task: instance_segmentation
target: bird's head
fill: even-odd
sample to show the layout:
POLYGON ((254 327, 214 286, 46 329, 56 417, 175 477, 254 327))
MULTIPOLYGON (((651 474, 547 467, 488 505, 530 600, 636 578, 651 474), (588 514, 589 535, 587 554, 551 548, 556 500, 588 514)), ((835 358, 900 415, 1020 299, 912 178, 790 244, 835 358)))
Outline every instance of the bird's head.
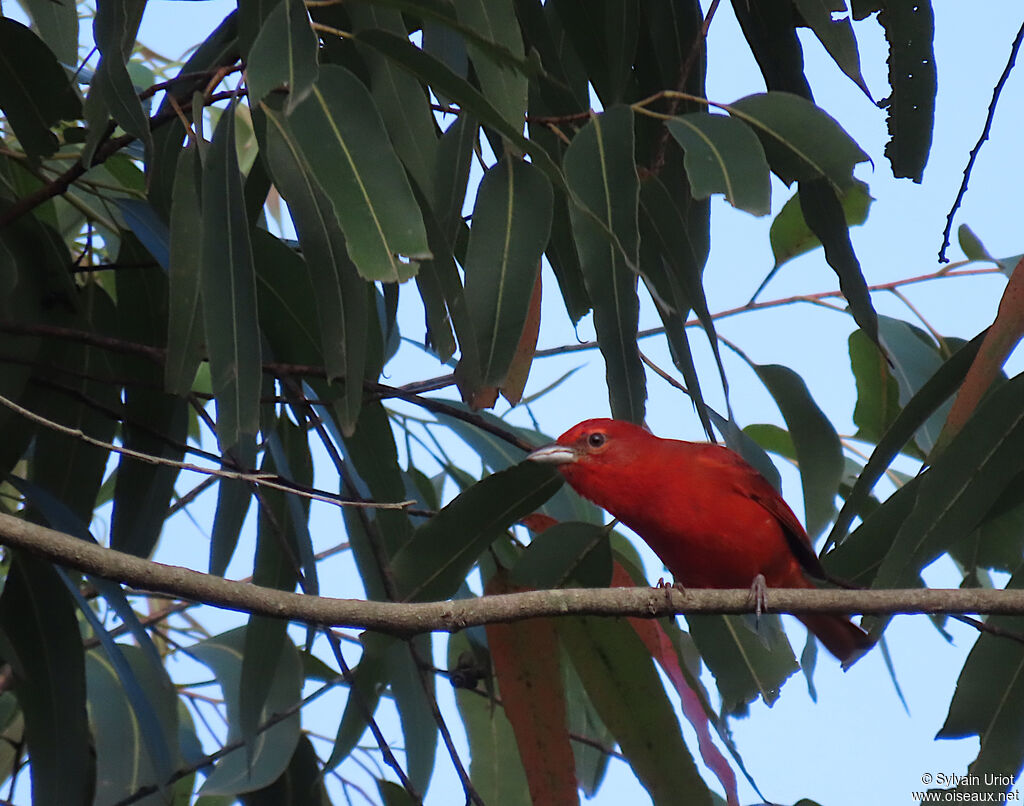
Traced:
POLYGON ((641 427, 628 422, 610 419, 592 419, 581 422, 569 429, 554 442, 534 450, 526 458, 531 461, 554 465, 574 488, 588 497, 596 484, 615 484, 618 473, 627 472, 643 459, 644 450, 655 437, 641 427))

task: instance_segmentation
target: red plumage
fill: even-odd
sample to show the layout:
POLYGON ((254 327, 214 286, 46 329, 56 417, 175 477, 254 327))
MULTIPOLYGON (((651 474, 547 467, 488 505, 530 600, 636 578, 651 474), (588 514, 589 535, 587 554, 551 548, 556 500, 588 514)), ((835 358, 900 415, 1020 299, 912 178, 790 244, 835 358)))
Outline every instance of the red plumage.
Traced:
MULTIPOLYGON (((608 419, 592 419, 570 428, 554 443, 529 454, 532 460, 554 464, 577 492, 602 507, 644 539, 684 588, 748 588, 761 573, 768 587, 814 588, 807 575, 824 576, 807 534, 793 512, 768 481, 736 453, 720 445, 658 438, 632 423, 608 419)), ((843 616, 818 614, 799 617, 834 656, 846 662, 871 645, 866 633, 843 616)))

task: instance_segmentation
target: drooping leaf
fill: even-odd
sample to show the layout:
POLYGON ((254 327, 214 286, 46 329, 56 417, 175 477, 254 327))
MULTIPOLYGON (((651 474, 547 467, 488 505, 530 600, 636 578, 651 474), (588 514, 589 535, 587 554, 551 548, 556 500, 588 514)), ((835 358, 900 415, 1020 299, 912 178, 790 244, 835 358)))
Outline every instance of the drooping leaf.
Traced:
MULTIPOLYGON (((289 763, 300 736, 299 714, 295 712, 256 736, 252 744, 232 751, 220 758, 200 790, 201 796, 230 795, 261 789, 276 780, 289 763)), ((246 629, 239 628, 206 640, 190 648, 190 653, 214 672, 221 687, 226 703, 229 728, 228 743, 241 738, 240 709, 240 679, 246 629)), ((292 646, 290 651, 282 652, 275 667, 264 671, 273 681, 261 714, 261 722, 273 715, 294 708, 300 699, 301 667, 297 651, 292 646)))
POLYGON ((588 292, 594 307, 594 322, 605 366, 612 417, 638 423, 643 421, 646 396, 645 376, 636 342, 638 315, 635 269, 638 258, 638 229, 637 216, 639 187, 634 163, 633 112, 627 107, 614 107, 590 121, 573 139, 563 159, 567 182, 574 196, 570 211, 575 239, 588 292))
MULTIPOLYGON (((97 802, 112 803, 127 797, 146 786, 166 786, 166 777, 172 768, 161 773, 151 761, 147 745, 153 740, 144 734, 153 727, 140 722, 117 671, 105 653, 94 650, 86 653, 86 676, 91 718, 96 740, 97 784, 97 802)), ((159 675, 154 667, 138 647, 119 644, 119 651, 124 657, 158 719, 156 726, 166 748, 177 748, 179 729, 176 692, 165 674, 159 675)), ((146 806, 154 806, 166 802, 164 793, 157 792, 138 801, 146 806)), ((181 764, 176 751, 173 757, 181 764)))
POLYGON ((854 165, 867 160, 868 156, 831 116, 808 100, 792 93, 775 91, 747 96, 732 103, 727 108, 730 113, 752 127, 761 141, 771 168, 787 185, 796 180, 825 178, 840 191, 851 184, 854 165))
POLYGON ((477 341, 476 350, 468 352, 469 361, 460 362, 460 374, 469 388, 503 385, 524 329, 539 267, 539 260, 547 243, 551 220, 552 196, 550 185, 542 173, 527 163, 514 159, 503 159, 486 173, 478 191, 465 261, 465 302, 477 341))
MULTIPOLYGON (((785 263, 820 246, 821 242, 807 224, 802 212, 798 195, 794 195, 786 203, 772 222, 769 235, 774 261, 773 271, 785 263)), ((873 199, 868 192, 867 185, 855 179, 853 184, 842 192, 840 200, 848 227, 862 224, 866 221, 870 205, 873 199)))
POLYGON ((397 588, 403 601, 443 599, 453 595, 483 550, 513 524, 545 502, 561 485, 562 479, 555 471, 529 462, 525 462, 485 478, 457 497, 415 533, 413 537, 393 559, 391 570, 397 588))
POLYGON ((318 73, 317 54, 317 38, 310 25, 306 10, 301 0, 280 0, 266 18, 249 53, 247 61, 247 80, 250 104, 254 107, 271 91, 283 85, 288 89, 288 96, 285 102, 285 113, 289 113, 311 92, 318 73))
POLYGON ((938 448, 955 436, 974 412, 982 399, 998 379, 1005 361, 1024 336, 1024 257, 1018 263, 1003 291, 995 318, 984 338, 977 355, 949 412, 938 442, 938 448))
MULTIPOLYGON (((489 624, 485 630, 505 713, 511 723, 534 803, 569 804, 578 803, 574 761, 566 720, 566 701, 559 664, 559 644, 554 621, 550 619, 533 619, 509 624, 489 624)), ((510 584, 503 574, 490 579, 484 591, 489 595, 513 592, 524 589, 510 584)))
MULTIPOLYGON (((378 52, 367 46, 359 45, 359 49, 370 71, 370 90, 398 156, 425 196, 432 197, 437 144, 437 126, 433 119, 427 93, 418 81, 378 52)), ((408 36, 400 10, 367 4, 357 3, 349 6, 355 30, 376 29, 387 31, 397 36, 408 36)))
POLYGON ((59 120, 73 120, 81 117, 81 104, 71 87, 53 52, 26 26, 8 17, 0 17, 0 108, 24 151, 34 157, 50 156, 58 148, 58 139, 50 130, 59 120))
POLYGON ((55 3, 48 0, 25 0, 23 6, 28 12, 41 37, 59 61, 68 65, 75 64, 78 60, 79 36, 79 22, 76 4, 67 3, 55 3))
POLYGON ((860 58, 855 33, 847 14, 846 0, 795 0, 795 7, 840 69, 871 99, 871 96, 860 69, 860 58))
POLYGON ((124 0, 120 2, 98 4, 93 24, 93 38, 101 57, 90 86, 90 91, 84 106, 89 128, 82 160, 85 165, 91 164, 97 147, 106 133, 108 120, 111 116, 126 132, 133 135, 143 143, 147 155, 152 153, 153 141, 148 119, 128 71, 126 64, 135 42, 145 6, 147 0, 124 0))
POLYGON ((221 116, 203 169, 202 184, 203 226, 200 257, 200 283, 205 336, 217 409, 218 438, 222 451, 236 450, 242 463, 251 464, 259 425, 258 410, 262 372, 261 338, 258 324, 255 279, 249 224, 246 217, 235 145, 235 116, 229 112, 221 116))
POLYGON ((600 717, 614 735, 637 776, 648 791, 654 803, 664 804, 683 802, 697 804, 711 802, 710 794, 682 740, 679 724, 647 650, 629 624, 624 621, 583 617, 558 619, 558 634, 600 717))
MULTIPOLYGON (((179 473, 177 468, 122 455, 118 463, 110 535, 110 547, 148 558, 158 541, 179 473)), ((188 402, 160 390, 163 373, 158 365, 140 357, 122 356, 126 376, 139 379, 140 385, 126 387, 121 442, 130 450, 172 461, 182 460, 188 425, 188 402)), ((157 267, 117 273, 118 319, 122 338, 144 344, 161 344, 167 332, 168 275, 157 267)), ((118 259, 126 263, 145 253, 133 237, 125 235, 118 259)))
POLYGON ((756 365, 755 370, 772 395, 778 405, 792 437, 800 469, 805 507, 805 526, 812 539, 821 533, 835 512, 835 500, 843 470, 843 456, 841 443, 831 423, 812 398, 802 378, 790 369, 780 365, 756 365))
POLYGON ((867 338, 863 331, 858 330, 851 333, 848 342, 851 367, 856 383, 857 399, 852 419, 858 428, 856 437, 875 444, 879 442, 900 413, 898 385, 881 350, 867 338))
POLYGON ((934 32, 934 14, 931 3, 886 4, 885 14, 879 14, 879 22, 883 25, 889 45, 889 82, 892 89, 888 121, 890 140, 885 147, 885 156, 890 160, 894 177, 907 177, 920 184, 929 154, 933 134, 937 73, 933 46, 934 32))
POLYGON ((611 555, 607 528, 593 523, 571 521, 555 524, 533 539, 509 574, 510 583, 538 589, 558 588, 573 583, 585 587, 607 587, 611 580, 611 555))
POLYGON ((750 702, 759 697, 769 706, 779 698, 782 684, 799 668, 777 615, 762 613, 757 622, 757 634, 753 630, 743 616, 691 616, 687 618, 690 632, 704 662, 713 674, 722 700, 722 711, 726 714, 742 715, 746 713, 750 702))
MULTIPOLYGON (((966 771, 969 776, 978 776, 979 782, 987 776, 1006 776, 1012 781, 1019 772, 1024 754, 1024 736, 1017 716, 1024 705, 1024 647, 1013 641, 1002 640, 996 635, 982 633, 979 637, 962 668, 946 719, 936 738, 952 739, 976 736, 980 739, 979 754, 966 771)), ((1024 627, 1024 619, 1019 616, 994 615, 987 618, 987 624, 996 629, 1018 632, 1024 627)), ((1006 590, 1021 589, 1022 573, 1019 567, 1006 585, 1006 590)), ((964 780, 964 792, 989 791, 977 787, 972 780, 964 780)))
MULTIPOLYGON (((879 321, 881 342, 892 363, 892 373, 898 383, 900 404, 905 407, 908 402, 938 370, 943 364, 943 357, 930 337, 905 322, 887 317, 881 317, 879 321)), ((933 412, 915 433, 915 441, 923 451, 930 452, 939 436, 952 403, 945 402, 933 412)))
POLYGON ((169 275, 167 353, 164 368, 164 382, 168 392, 181 396, 186 395, 191 388, 201 359, 201 349, 204 336, 200 297, 200 271, 202 232, 200 189, 197 185, 200 170, 196 147, 190 147, 183 150, 177 165, 170 219, 171 241, 169 275))
POLYGON ((331 806, 317 754, 307 733, 303 732, 300 737, 288 766, 277 780, 260 790, 244 794, 241 798, 242 806, 331 806))
POLYGON ((320 343, 328 381, 344 378, 344 401, 341 419, 342 428, 347 431, 354 427, 362 401, 362 382, 366 360, 367 300, 366 286, 349 257, 340 224, 323 192, 317 184, 312 170, 302 157, 293 129, 284 116, 265 106, 266 119, 264 150, 275 184, 287 199, 314 287, 320 343))
POLYGON ((90 751, 90 733, 86 713, 86 682, 82 642, 71 598, 53 568, 43 561, 27 554, 18 554, 8 574, 0 601, 0 649, 17 683, 15 692, 25 720, 25 738, 32 760, 30 770, 34 800, 40 803, 83 804, 92 802, 95 777, 95 762, 90 751))
POLYGON ((873 583, 877 587, 902 587, 916 578, 921 569, 949 547, 953 541, 975 528, 1006 487, 1024 471, 1024 420, 1019 403, 1024 392, 1024 375, 1018 375, 1001 386, 988 397, 953 439, 935 462, 922 476, 913 509, 896 534, 873 583))
MULTIPOLYGON (((463 685, 455 687, 455 700, 465 728, 470 752, 470 774, 475 788, 485 803, 506 806, 530 806, 532 802, 525 773, 512 727, 502 708, 496 707, 487 694, 478 690, 475 679, 472 685, 463 685)), ((458 632, 448 640, 448 669, 459 669, 461 660, 471 665, 473 656, 466 632, 458 632)))
MULTIPOLYGON (((980 347, 984 335, 980 335, 962 347, 935 372, 904 405, 898 415, 876 446, 837 517, 831 533, 825 543, 825 548, 843 541, 853 520, 860 512, 877 481, 889 466, 893 459, 914 436, 924 422, 928 420, 950 397, 958 387, 980 347)), ((889 531, 885 538, 890 541, 895 531, 889 531)))
POLYGON ((341 67, 326 65, 322 69, 310 95, 294 109, 290 117, 296 140, 331 205, 345 235, 348 253, 362 276, 368 280, 401 281, 416 274, 416 260, 430 258, 430 253, 420 212, 372 98, 364 86, 353 74, 341 67))
POLYGON ((750 127, 738 120, 726 116, 693 113, 675 117, 666 123, 669 131, 685 152, 685 167, 694 197, 698 199, 706 198, 715 193, 723 193, 732 206, 758 216, 770 213, 771 190, 768 166, 761 143, 750 127))
MULTIPOLYGON (((490 52, 483 50, 472 42, 467 42, 467 49, 485 96, 492 99, 503 118, 514 128, 521 131, 527 106, 527 78, 507 65, 495 62, 490 52)), ((523 57, 522 39, 516 19, 512 0, 456 0, 455 5, 459 21, 471 29, 504 48, 517 57, 523 57)))
POLYGON ((388 653, 386 675, 391 687, 391 694, 399 714, 406 751, 406 769, 415 789, 422 793, 426 791, 433 775, 438 739, 438 726, 433 714, 431 700, 435 695, 433 682, 436 677, 421 667, 432 658, 431 635, 418 636, 410 641, 396 643, 388 653))

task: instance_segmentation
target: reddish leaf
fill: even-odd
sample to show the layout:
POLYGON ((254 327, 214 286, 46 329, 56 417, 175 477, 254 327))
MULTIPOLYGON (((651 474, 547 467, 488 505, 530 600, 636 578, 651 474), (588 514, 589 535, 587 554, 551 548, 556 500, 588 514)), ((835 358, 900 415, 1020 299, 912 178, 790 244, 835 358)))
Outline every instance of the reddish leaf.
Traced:
POLYGON ((520 523, 525 526, 533 533, 539 534, 558 524, 558 520, 546 514, 535 512, 521 519, 520 523))
MULTIPOLYGON (((694 728, 697 735, 699 751, 705 764, 716 776, 725 790, 729 806, 739 806, 736 776, 728 762, 713 741, 708 716, 700 697, 690 686, 680 666, 678 656, 669 637, 659 622, 651 619, 629 618, 628 620, 652 656, 673 684, 681 698, 681 704, 684 715, 694 728)), ((613 568, 612 587, 635 587, 635 582, 623 566, 615 561, 613 568)))
POLYGON ((520 402, 527 381, 538 339, 541 315, 542 287, 541 266, 538 262, 538 269, 523 330, 506 378, 501 390, 502 395, 513 407, 520 402))
MULTIPOLYGON (((579 803, 575 773, 575 761, 570 744, 566 718, 566 702, 559 662, 560 653, 555 627, 550 619, 533 619, 509 624, 489 624, 485 629, 505 712, 513 728, 533 802, 553 805, 579 803)), ((525 590, 509 584, 502 575, 493 578, 486 587, 487 595, 525 590)))
POLYGON ((987 333, 962 385, 948 416, 938 444, 940 450, 960 431, 996 378, 1009 355, 1024 336, 1024 257, 1014 268, 999 304, 995 320, 987 333))

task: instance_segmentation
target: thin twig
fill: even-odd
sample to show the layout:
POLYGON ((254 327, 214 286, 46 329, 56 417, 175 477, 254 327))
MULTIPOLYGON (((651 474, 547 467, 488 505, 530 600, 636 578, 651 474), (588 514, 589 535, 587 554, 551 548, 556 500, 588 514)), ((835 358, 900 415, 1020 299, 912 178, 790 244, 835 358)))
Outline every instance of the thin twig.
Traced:
POLYGON ((946 224, 943 233, 943 241, 938 254, 939 263, 948 263, 945 254, 950 242, 953 219, 962 202, 967 190, 968 183, 977 157, 984 142, 989 138, 996 107, 1001 93, 1013 68, 1024 37, 1024 24, 1023 22, 1012 44, 1009 56, 1003 72, 995 86, 982 132, 975 146, 971 151, 969 158, 958 193, 948 214, 946 224))
POLYGON ((274 474, 250 473, 205 467, 140 452, 97 439, 86 434, 79 429, 66 426, 39 415, 0 395, 0 403, 15 412, 35 423, 92 445, 151 464, 171 467, 207 475, 247 482, 335 505, 383 509, 405 509, 416 501, 384 502, 356 501, 332 494, 303 489, 301 485, 285 483, 274 474))

